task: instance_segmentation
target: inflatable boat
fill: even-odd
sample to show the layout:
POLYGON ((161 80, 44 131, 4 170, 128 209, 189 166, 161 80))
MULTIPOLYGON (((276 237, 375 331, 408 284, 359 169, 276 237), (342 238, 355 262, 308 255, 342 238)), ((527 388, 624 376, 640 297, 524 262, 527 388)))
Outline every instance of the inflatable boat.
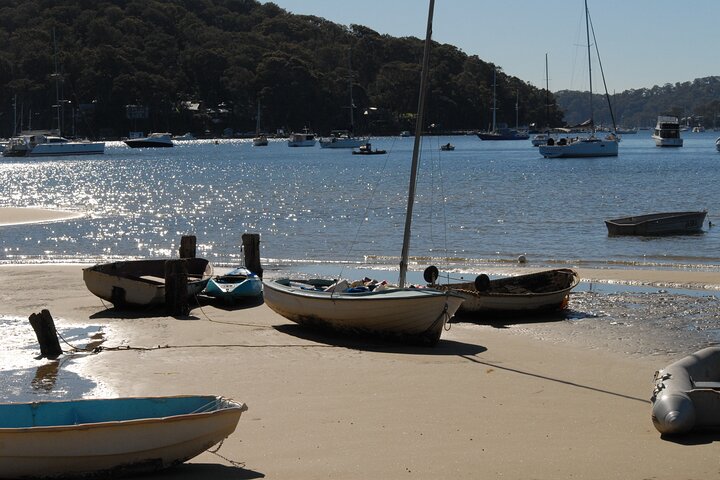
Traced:
POLYGON ((709 347, 692 354, 656 372, 654 381, 655 385, 652 397, 652 420, 657 430, 663 434, 681 434, 696 430, 720 427, 720 347, 709 347))

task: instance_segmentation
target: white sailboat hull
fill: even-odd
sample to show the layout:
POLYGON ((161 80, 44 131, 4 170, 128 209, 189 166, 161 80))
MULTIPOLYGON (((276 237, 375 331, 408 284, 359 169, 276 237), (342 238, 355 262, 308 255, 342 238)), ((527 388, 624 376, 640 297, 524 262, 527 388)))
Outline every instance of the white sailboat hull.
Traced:
POLYGON ((304 284, 283 279, 264 283, 264 299, 266 304, 277 313, 301 325, 326 328, 342 332, 377 335, 421 344, 432 345, 438 342, 446 321, 452 318, 464 299, 456 294, 429 289, 391 289, 373 292, 352 293, 344 292, 327 292, 302 288, 304 284))
POLYGON ((589 139, 583 139, 568 143, 564 145, 539 145, 539 152, 543 157, 550 158, 570 158, 599 157, 618 156, 618 141, 615 139, 605 139, 591 138, 589 139))

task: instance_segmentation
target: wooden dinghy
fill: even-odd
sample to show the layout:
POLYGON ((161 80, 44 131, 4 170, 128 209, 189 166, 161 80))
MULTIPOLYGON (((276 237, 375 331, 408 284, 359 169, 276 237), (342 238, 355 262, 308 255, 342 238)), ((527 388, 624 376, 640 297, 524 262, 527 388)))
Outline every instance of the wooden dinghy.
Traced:
POLYGON ((645 236, 660 235, 683 234, 694 234, 702 232, 702 228, 707 212, 708 211, 686 211, 684 212, 667 212, 642 215, 606 220, 605 222, 609 235, 632 235, 645 236))
POLYGON ((159 470, 191 459, 229 436, 235 429, 241 415, 248 408, 243 404, 218 396, 174 396, 32 402, 0 404, 0 478, 35 478, 88 477, 99 478, 159 470))
MULTIPOLYGON (((118 307, 125 306, 135 307, 161 305, 165 302, 165 259, 154 259, 152 260, 131 260, 100 264, 83 269, 83 279, 88 289, 94 294, 118 307)), ((188 285, 188 296, 198 295, 206 286, 212 275, 212 267, 208 260, 200 258, 187 258, 188 285)))
POLYGON ((652 420, 655 427, 661 434, 682 434, 701 429, 720 428, 720 347, 709 347, 694 353, 656 372, 654 380, 655 385, 652 397, 652 420))
POLYGON ((454 293, 425 288, 353 288, 345 281, 338 282, 320 279, 302 280, 279 279, 264 283, 264 299, 266 304, 277 313, 301 325, 330 329, 344 333, 373 335, 415 344, 433 346, 439 341, 445 323, 454 315, 464 298, 454 293))
POLYGON ((438 277, 437 267, 428 267, 425 272, 425 279, 435 289, 452 292, 460 295, 465 299, 457 313, 474 314, 495 314, 504 315, 535 314, 564 308, 568 305, 570 291, 579 283, 579 277, 576 271, 567 268, 547 270, 529 274, 491 280, 484 274, 479 275, 474 282, 454 283, 439 285, 435 284, 438 277))

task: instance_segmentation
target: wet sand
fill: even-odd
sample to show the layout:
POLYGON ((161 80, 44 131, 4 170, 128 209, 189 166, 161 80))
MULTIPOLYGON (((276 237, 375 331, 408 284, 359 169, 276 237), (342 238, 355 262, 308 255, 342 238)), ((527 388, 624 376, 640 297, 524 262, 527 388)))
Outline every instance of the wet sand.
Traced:
MULTIPOLYGON (((271 311, 265 304, 232 307, 208 304, 193 309, 189 318, 171 318, 157 311, 123 312, 110 309, 85 289, 79 265, 0 266, 0 276, 17 287, 0 292, 1 314, 23 315, 49 308, 59 329, 74 325, 99 324, 108 326, 104 351, 72 360, 83 376, 105 385, 113 394, 122 396, 203 393, 224 395, 249 404, 236 432, 225 441, 220 452, 224 459, 207 452, 187 464, 153 478, 345 478, 547 478, 712 478, 720 468, 715 443, 720 440, 719 434, 699 434, 675 440, 662 439, 651 423, 649 402, 654 371, 673 360, 668 356, 624 355, 601 349, 588 349, 571 341, 560 343, 518 333, 513 325, 503 329, 472 323, 453 323, 436 348, 425 349, 324 335, 302 329, 271 311)), ((662 276, 678 282, 700 282, 691 272, 664 272, 662 276)))
POLYGON ((36 208, 14 207, 0 207, 0 226, 7 225, 56 221, 82 217, 82 213, 67 211, 36 208))
MULTIPOLYGON (((106 326, 105 349, 96 354, 66 355, 78 373, 118 396, 193 394, 219 394, 244 402, 250 407, 217 455, 207 452, 188 463, 152 477, 160 479, 318 479, 419 478, 602 479, 615 478, 642 479, 714 478, 720 469, 717 451, 718 433, 700 433, 676 439, 661 438, 649 419, 653 372, 676 358, 670 355, 621 354, 616 348, 589 348, 570 337, 561 342, 526 333, 515 324, 501 328, 469 322, 452 323, 436 348, 418 348, 318 333, 304 329, 277 315, 262 303, 230 307, 208 303, 194 308, 188 318, 165 317, 162 311, 116 311, 89 292, 82 281, 81 265, 0 265, 0 277, 14 288, 0 290, 0 314, 25 317, 44 308, 50 309, 59 330, 91 324, 106 326)), ((719 276, 702 272, 581 270, 581 278, 594 281, 616 281, 720 287, 719 276)), ((553 321, 543 326, 553 330, 553 321)))

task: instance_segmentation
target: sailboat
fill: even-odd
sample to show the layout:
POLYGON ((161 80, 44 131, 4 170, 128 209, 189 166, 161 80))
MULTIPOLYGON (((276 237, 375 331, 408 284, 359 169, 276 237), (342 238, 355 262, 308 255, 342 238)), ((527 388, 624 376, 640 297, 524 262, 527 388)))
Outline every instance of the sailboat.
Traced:
POLYGON ((324 137, 319 140, 321 148, 357 148, 367 143, 367 138, 358 138, 354 136, 354 109, 355 107, 353 99, 352 72, 349 59, 348 79, 349 81, 349 90, 350 102, 349 106, 350 124, 350 130, 333 130, 329 137, 324 137))
POLYGON ((301 325, 326 328, 343 333, 356 334, 368 334, 427 346, 435 345, 439 340, 445 324, 456 312, 464 299, 459 295, 430 288, 415 288, 405 286, 409 254, 409 243, 418 167, 428 70, 434 0, 430 0, 414 144, 398 287, 389 287, 383 284, 350 284, 345 280, 338 281, 318 279, 312 280, 300 280, 280 279, 264 282, 264 300, 269 307, 281 315, 301 325))
POLYGON ((530 135, 518 131, 517 127, 518 121, 518 111, 519 93, 516 97, 516 104, 515 108, 516 112, 516 129, 509 129, 506 124, 496 125, 496 70, 493 70, 493 99, 492 130, 488 132, 480 132, 476 135, 482 140, 527 140, 530 135))
POLYGON ((260 133, 260 125, 261 109, 260 102, 258 99, 258 105, 256 119, 256 135, 253 139, 253 146, 268 146, 268 141, 266 135, 260 133))
MULTIPOLYGON (((602 139, 595 135, 595 130, 592 99, 593 94, 592 83, 591 51, 590 34, 590 25, 589 12, 587 4, 587 0, 584 1, 588 60, 589 84, 589 95, 590 117, 589 124, 592 129, 591 135, 586 138, 581 138, 568 141, 549 142, 544 145, 539 145, 539 153, 547 158, 565 158, 617 156, 619 139, 617 135, 612 133, 602 139)), ((609 97, 606 90, 606 96, 609 104, 609 97)))
POLYGON ((105 153, 105 143, 85 140, 71 140, 62 136, 64 115, 63 108, 66 103, 60 94, 61 76, 58 70, 57 57, 57 49, 55 45, 55 33, 53 29, 55 74, 51 75, 55 81, 56 101, 55 105, 57 120, 57 129, 53 131, 29 131, 13 137, 8 142, 2 151, 2 155, 8 157, 43 156, 95 155, 105 153))

